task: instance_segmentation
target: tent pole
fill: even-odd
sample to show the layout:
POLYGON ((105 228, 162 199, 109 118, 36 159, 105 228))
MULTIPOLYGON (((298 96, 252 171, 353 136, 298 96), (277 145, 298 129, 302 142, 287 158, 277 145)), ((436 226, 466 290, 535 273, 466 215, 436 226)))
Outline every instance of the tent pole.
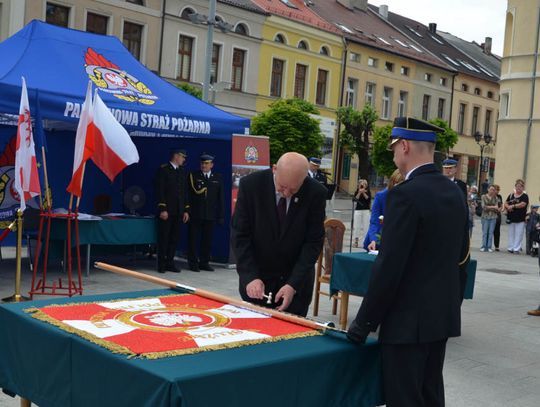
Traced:
POLYGON ((51 209, 52 207, 52 198, 50 195, 51 192, 49 187, 47 165, 46 154, 44 146, 41 147, 42 153, 43 167, 45 183, 45 200, 47 208, 47 209, 51 209))

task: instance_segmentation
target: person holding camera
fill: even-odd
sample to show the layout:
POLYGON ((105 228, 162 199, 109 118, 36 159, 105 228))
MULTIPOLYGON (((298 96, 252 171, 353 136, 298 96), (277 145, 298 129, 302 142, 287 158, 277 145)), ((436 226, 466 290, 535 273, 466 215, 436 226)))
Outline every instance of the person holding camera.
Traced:
POLYGON ((353 224, 353 233, 354 247, 359 247, 359 242, 360 236, 364 236, 368 230, 370 218, 371 192, 369 188, 368 181, 364 179, 360 179, 356 190, 353 197, 353 201, 355 202, 355 206, 353 224))
POLYGON ((508 234, 508 252, 516 254, 520 254, 525 227, 525 221, 529 200, 528 195, 524 192, 525 184, 522 179, 517 179, 515 183, 515 188, 513 193, 508 196, 504 205, 507 212, 507 223, 509 223, 508 234))

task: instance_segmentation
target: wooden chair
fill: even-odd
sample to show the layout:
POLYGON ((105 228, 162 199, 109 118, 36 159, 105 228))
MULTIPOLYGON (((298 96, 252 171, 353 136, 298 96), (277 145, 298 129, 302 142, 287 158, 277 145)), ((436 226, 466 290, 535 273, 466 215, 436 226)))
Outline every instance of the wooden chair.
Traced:
MULTIPOLYGON (((317 261, 316 270, 313 315, 317 317, 319 309, 319 299, 320 295, 330 296, 329 290, 321 291, 321 283, 329 284, 332 270, 332 263, 334 254, 342 252, 345 229, 343 222, 337 219, 327 219, 324 224, 325 234, 323 248, 317 261)), ((340 296, 335 294, 332 298, 332 312, 335 316, 337 312, 337 302, 340 296)))

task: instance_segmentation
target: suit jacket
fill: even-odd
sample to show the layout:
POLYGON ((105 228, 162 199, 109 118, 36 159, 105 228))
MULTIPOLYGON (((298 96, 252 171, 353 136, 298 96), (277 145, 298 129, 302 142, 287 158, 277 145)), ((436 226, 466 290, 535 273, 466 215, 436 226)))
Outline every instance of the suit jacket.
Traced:
POLYGON ((379 342, 390 344, 411 344, 432 342, 460 335, 460 310, 466 278, 466 269, 468 254, 468 211, 460 191, 431 164, 418 167, 406 181, 389 190, 386 204, 383 236, 380 251, 374 264, 368 291, 355 320, 355 325, 361 329, 374 331, 380 325, 379 342))
POLYGON ((454 183, 459 187, 462 192, 465 199, 467 202, 467 184, 464 182, 458 179, 454 179, 454 183))
POLYGON ((385 189, 375 194, 374 200, 372 205, 370 219, 370 223, 368 231, 366 235, 363 243, 363 247, 367 250, 367 246, 373 241, 377 241, 379 240, 377 235, 380 235, 382 230, 383 226, 380 222, 379 217, 384 215, 388 190, 386 187, 385 189))
POLYGON ((212 171, 208 180, 201 170, 190 173, 189 178, 189 186, 190 216, 194 219, 198 219, 214 221, 222 221, 224 217, 223 186, 221 175, 212 171))
POLYGON ((276 196, 272 170, 268 169, 254 173, 241 178, 235 210, 232 220, 232 247, 236 257, 237 269, 240 279, 240 286, 243 287, 255 279, 280 278, 284 284, 289 284, 298 291, 308 279, 313 278, 314 266, 322 247, 324 236, 325 202, 326 189, 316 181, 307 176, 300 190, 291 199, 286 218, 284 228, 280 228, 277 211, 276 196))
POLYGON ((156 174, 155 183, 156 194, 159 212, 166 211, 172 216, 181 216, 184 212, 189 210, 189 205, 186 198, 186 178, 183 167, 174 168, 170 162, 160 166, 156 174))

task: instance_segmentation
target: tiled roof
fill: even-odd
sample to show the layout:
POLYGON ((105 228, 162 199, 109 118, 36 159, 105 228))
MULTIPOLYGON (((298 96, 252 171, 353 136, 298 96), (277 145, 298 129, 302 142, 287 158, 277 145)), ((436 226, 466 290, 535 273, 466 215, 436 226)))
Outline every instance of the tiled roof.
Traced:
POLYGON ((433 56, 415 42, 413 42, 399 31, 378 17, 373 11, 369 10, 350 9, 337 2, 337 0, 312 0, 310 8, 327 21, 340 29, 342 33, 348 40, 395 54, 450 71, 455 71, 449 64, 433 56))
POLYGON ((480 45, 475 42, 469 42, 453 35, 449 33, 438 31, 438 34, 447 40, 451 44, 480 64, 491 73, 496 75, 498 80, 500 78, 501 66, 501 58, 494 54, 486 54, 480 45))
POLYGON ((218 2, 230 5, 236 7, 248 10, 259 14, 263 14, 263 15, 267 14, 266 12, 251 1, 249 0, 217 0, 218 2))
POLYGON ((262 9, 271 14, 277 15, 309 25, 338 34, 341 32, 333 25, 327 22, 314 12, 301 0, 250 0, 262 9))
MULTIPOLYGON (((497 77, 486 69, 473 59, 453 46, 444 38, 435 32, 431 32, 428 27, 419 22, 389 11, 388 14, 388 21, 412 39, 458 71, 465 74, 490 81, 498 81, 497 77)), ((379 7, 373 5, 369 5, 370 10, 376 13, 379 13, 379 7)))

